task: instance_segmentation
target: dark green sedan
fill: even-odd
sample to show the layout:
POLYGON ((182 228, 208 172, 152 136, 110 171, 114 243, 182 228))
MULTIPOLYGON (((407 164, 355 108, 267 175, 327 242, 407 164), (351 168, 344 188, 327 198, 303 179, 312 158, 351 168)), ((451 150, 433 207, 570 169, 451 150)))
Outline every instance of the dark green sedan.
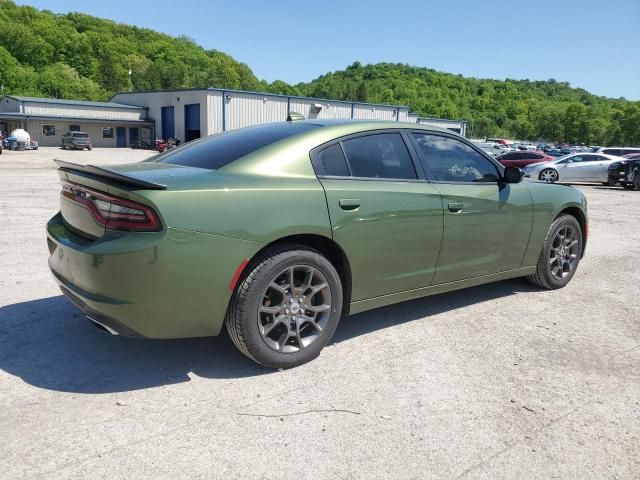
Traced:
POLYGON ((587 207, 585 197, 571 186, 521 182, 521 170, 502 166, 462 137, 437 128, 394 122, 325 121, 313 120, 262 125, 220 134, 184 145, 140 163, 105 167, 83 166, 57 161, 62 185, 60 212, 47 223, 50 267, 63 292, 95 325, 112 334, 164 339, 218 335, 225 327, 236 346, 250 358, 268 367, 294 367, 315 358, 330 340, 342 316, 411 299, 515 277, 526 277, 543 289, 561 288, 571 280, 583 255, 587 237, 587 207))

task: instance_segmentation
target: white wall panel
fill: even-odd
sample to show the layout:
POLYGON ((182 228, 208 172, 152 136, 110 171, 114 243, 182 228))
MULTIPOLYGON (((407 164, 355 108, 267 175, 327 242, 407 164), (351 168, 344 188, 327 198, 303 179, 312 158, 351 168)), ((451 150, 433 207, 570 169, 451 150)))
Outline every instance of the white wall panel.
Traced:
POLYGON ((296 112, 300 113, 308 119, 318 118, 323 119, 347 119, 351 118, 351 103, 335 102, 324 100, 313 99, 291 98, 291 103, 290 110, 296 112), (312 109, 315 110, 314 105, 322 107, 319 112, 312 112, 312 109))
POLYGON ((144 120, 144 110, 109 108, 102 108, 77 105, 58 105, 52 104, 24 102, 24 114, 47 116, 57 116, 75 118, 97 118, 113 120, 144 120))
POLYGON ((275 122, 285 121, 287 117, 287 98, 285 97, 246 93, 230 92, 225 94, 224 98, 226 114, 226 130, 234 130, 252 125, 275 122))

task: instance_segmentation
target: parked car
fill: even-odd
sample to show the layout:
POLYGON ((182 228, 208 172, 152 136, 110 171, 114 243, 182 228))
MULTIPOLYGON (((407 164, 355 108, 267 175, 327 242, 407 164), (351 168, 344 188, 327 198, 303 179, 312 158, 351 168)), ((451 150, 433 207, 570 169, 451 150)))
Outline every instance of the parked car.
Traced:
POLYGON ((622 160, 611 163, 608 168, 608 180, 610 185, 615 185, 619 184, 624 188, 628 190, 640 190, 640 153, 625 155, 622 160))
POLYGON ((597 153, 601 153, 609 155, 617 156, 621 157, 628 154, 636 153, 640 153, 640 147, 600 147, 597 151, 597 153))
POLYGON ((49 266, 66 296, 106 333, 157 338, 172 338, 217 335, 225 327, 236 346, 248 357, 270 368, 294 367, 315 358, 331 338, 342 316, 394 303, 492 281, 524 276, 543 289, 563 288, 575 274, 586 244, 587 208, 585 196, 573 187, 522 182, 520 169, 503 166, 461 136, 423 125, 319 119, 253 126, 193 141, 137 164, 95 167, 57 161, 62 187, 59 212, 47 223, 49 266))
POLYGON ((534 163, 551 161, 555 158, 542 152, 526 151, 517 151, 515 152, 507 152, 495 158, 505 166, 509 166, 521 168, 534 163))
POLYGON ((87 148, 88 150, 92 150, 92 144, 90 136, 87 133, 79 131, 69 131, 62 136, 62 149, 70 148, 71 149, 81 149, 87 148))
POLYGON ((619 161, 620 157, 603 154, 583 153, 573 153, 548 162, 532 164, 524 167, 524 177, 542 181, 547 183, 562 182, 598 182, 608 185, 608 166, 615 161, 619 161))
POLYGON ((476 145, 484 151, 492 155, 497 156, 509 151, 511 150, 505 145, 500 143, 482 142, 484 143, 476 143, 476 145))

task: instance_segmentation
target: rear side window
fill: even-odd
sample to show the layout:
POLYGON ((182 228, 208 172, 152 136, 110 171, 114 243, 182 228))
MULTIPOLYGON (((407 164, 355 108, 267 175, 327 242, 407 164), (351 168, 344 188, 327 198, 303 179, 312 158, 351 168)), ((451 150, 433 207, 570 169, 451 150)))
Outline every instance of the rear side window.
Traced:
POLYGON ((340 144, 336 144, 321 151, 318 155, 319 166, 321 170, 320 174, 331 176, 350 176, 349 169, 340 144))
POLYGON ((398 179, 404 180, 411 179, 417 179, 417 175, 407 148, 401 135, 396 133, 381 133, 355 138, 342 142, 352 176, 356 177, 373 178, 398 179))
POLYGON ((219 169, 240 158, 267 146, 292 136, 306 132, 320 127, 314 124, 289 122, 265 124, 227 132, 184 144, 179 147, 153 157, 148 160, 177 165, 209 169, 219 169))
POLYGON ((494 164, 472 148, 457 139, 438 135, 418 133, 414 133, 413 136, 416 142, 420 159, 431 180, 446 182, 497 182, 500 172, 494 164))

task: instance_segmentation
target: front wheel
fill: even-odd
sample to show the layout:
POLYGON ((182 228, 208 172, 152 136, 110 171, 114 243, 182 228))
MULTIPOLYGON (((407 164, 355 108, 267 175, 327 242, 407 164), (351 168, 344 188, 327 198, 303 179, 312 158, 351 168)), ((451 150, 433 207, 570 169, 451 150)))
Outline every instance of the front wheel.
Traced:
POLYGON ((540 180, 546 183, 555 183, 558 179, 558 173, 557 171, 553 169, 548 168, 543 170, 542 170, 539 175, 539 180, 540 180))
POLYGON ((530 282, 539 287, 549 289, 556 289, 564 287, 571 280, 575 273, 582 255, 583 239, 580 225, 576 218, 570 215, 562 215, 555 220, 550 227, 537 263, 535 274, 527 277, 530 282))
POLYGON ((239 283, 230 303, 225 322, 230 337, 241 352, 258 363, 271 368, 291 368, 305 363, 317 357, 330 340, 342 315, 343 303, 342 287, 339 275, 333 265, 321 254, 305 247, 292 245, 272 249, 256 260, 245 278, 239 283))

